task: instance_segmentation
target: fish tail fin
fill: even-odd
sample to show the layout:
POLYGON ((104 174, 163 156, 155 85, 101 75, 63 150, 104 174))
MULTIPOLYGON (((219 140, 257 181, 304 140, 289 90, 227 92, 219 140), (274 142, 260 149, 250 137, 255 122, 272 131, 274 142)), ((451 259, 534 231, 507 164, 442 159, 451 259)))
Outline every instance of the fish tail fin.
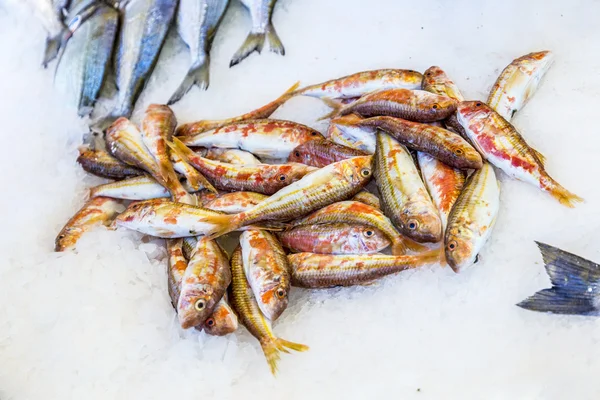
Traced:
POLYGON ((328 107, 332 108, 332 111, 320 117, 317 121, 319 121, 327 119, 331 119, 337 117, 339 114, 344 105, 334 100, 325 98, 321 98, 321 99, 328 107))
POLYGON ((563 205, 571 208, 575 207, 575 203, 584 201, 584 199, 575 194, 570 192, 553 179, 548 176, 546 180, 542 179, 542 184, 545 189, 556 199, 563 205))
POLYGON ((406 237, 399 237, 392 242, 391 251, 393 255, 404 255, 409 251, 419 253, 430 250, 424 245, 418 243, 406 237))
POLYGON ((204 217, 203 222, 210 224, 215 227, 207 233, 206 237, 209 239, 215 239, 226 234, 236 230, 242 227, 244 222, 240 216, 244 213, 240 214, 219 214, 211 215, 204 217))
POLYGON ((266 37, 269 43, 271 53, 272 52, 281 55, 285 55, 285 49, 271 21, 267 27, 266 37))
POLYGON ((542 255, 547 273, 551 280, 552 288, 540 291, 516 305, 528 310, 561 314, 598 315, 598 283, 600 283, 600 265, 573 254, 543 243, 536 242, 542 255))
POLYGON ((65 27, 60 33, 53 37, 48 37, 46 40, 46 44, 43 61, 42 62, 43 67, 46 68, 50 62, 58 56, 61 49, 64 49, 65 44, 69 39, 72 33, 65 27))
MULTIPOLYGON (((193 155, 193 151, 186 146, 183 142, 176 137, 172 137, 172 142, 166 142, 171 151, 175 152, 183 161, 190 165, 194 165, 190 161, 188 156, 191 152, 193 155)), ((197 180, 199 184, 200 184, 207 190, 213 193, 218 194, 217 189, 198 171, 194 169, 196 172, 193 179, 197 180)), ((185 177, 189 179, 190 175, 189 174, 185 177)))
POLYGON ((188 71, 183 81, 168 101, 167 105, 172 105, 181 99, 194 85, 198 86, 200 90, 206 90, 209 85, 209 60, 208 55, 203 61, 197 65, 193 65, 188 71))
POLYGON ((270 368, 273 375, 276 375, 277 369, 277 364, 280 359, 280 352, 289 353, 288 349, 300 352, 308 351, 309 347, 305 345, 292 342, 279 338, 271 338, 273 339, 260 343, 270 368))
POLYGON ((255 51, 261 54, 266 38, 266 32, 250 32, 242 45, 236 52, 233 56, 230 62, 230 67, 237 65, 255 51))

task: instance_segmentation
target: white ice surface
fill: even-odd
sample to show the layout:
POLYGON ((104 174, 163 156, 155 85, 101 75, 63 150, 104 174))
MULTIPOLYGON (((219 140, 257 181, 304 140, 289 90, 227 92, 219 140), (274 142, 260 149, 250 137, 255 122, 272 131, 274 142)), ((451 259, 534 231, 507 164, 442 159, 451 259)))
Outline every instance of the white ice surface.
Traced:
MULTIPOLYGON (((227 64, 249 29, 249 17, 237 3, 229 10, 214 42, 210 89, 204 93, 195 89, 173 108, 180 122, 231 116, 262 105, 299 80, 307 84, 366 69, 398 67, 422 70, 436 63, 455 80, 468 99, 484 99, 500 70, 515 57, 537 50, 552 49, 557 59, 537 94, 513 121, 527 139, 548 157, 548 171, 587 202, 571 211, 536 189, 500 175, 502 208, 495 231, 476 266, 460 275, 438 268, 403 273, 368 287, 312 292, 294 289, 288 309, 274 327, 279 336, 311 346, 307 353, 283 355, 277 379, 271 376, 257 341, 244 330, 220 339, 179 329, 167 294, 162 242, 140 244, 138 234, 100 230, 83 237, 77 254, 52 252, 55 234, 84 201, 85 188, 101 180, 87 176, 75 163, 78 145, 87 123, 65 106, 52 87, 52 71, 39 68, 46 33, 29 12, 0 0, 0 134, 5 147, 0 158, 2 240, 0 244, 0 399, 310 399, 314 398, 471 399, 597 399, 600 394, 600 319, 543 315, 519 309, 514 304, 549 284, 534 239, 546 242, 600 262, 600 217, 598 105, 600 101, 600 2, 592 1, 506 0, 502 1, 280 0, 273 19, 286 50, 285 58, 265 52, 229 69, 227 64)), ((187 69, 188 54, 173 34, 137 110, 168 99, 187 69)), ((293 99, 277 115, 324 128, 313 121, 328 109, 313 99, 293 99)))

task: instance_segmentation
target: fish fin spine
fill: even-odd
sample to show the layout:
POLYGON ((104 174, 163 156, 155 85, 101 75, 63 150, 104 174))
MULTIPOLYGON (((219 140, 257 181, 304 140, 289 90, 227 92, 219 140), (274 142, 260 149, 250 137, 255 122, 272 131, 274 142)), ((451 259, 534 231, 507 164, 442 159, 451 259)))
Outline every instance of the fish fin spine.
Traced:
POLYGON ((209 58, 208 54, 203 61, 197 65, 192 65, 180 85, 168 101, 167 105, 172 105, 181 99, 194 85, 198 86, 200 90, 206 90, 209 85, 209 58))

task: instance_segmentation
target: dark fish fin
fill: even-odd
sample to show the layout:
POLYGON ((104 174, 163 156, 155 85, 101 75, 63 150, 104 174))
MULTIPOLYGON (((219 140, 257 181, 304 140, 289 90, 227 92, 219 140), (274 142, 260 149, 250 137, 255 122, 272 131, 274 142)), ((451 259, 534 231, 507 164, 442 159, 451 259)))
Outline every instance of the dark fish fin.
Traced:
POLYGON ((266 37, 266 33, 258 33, 250 32, 246 39, 240 48, 236 52, 233 56, 230 62, 230 67, 234 66, 241 62, 253 52, 256 51, 259 53, 261 53, 266 37))
POLYGON ((587 315, 600 315, 597 307, 600 293, 600 265, 594 263, 583 258, 540 242, 536 242, 542 254, 546 270, 553 286, 552 288, 542 290, 517 305, 528 310, 564 314, 587 315))
POLYGON ((50 62, 58 56, 59 52, 66 44, 72 33, 65 27, 59 34, 53 37, 48 37, 46 40, 46 45, 43 62, 42 63, 43 67, 46 68, 50 62))
POLYGON ((197 66, 192 66, 187 73, 184 79, 178 88, 168 101, 167 105, 171 105, 179 101, 195 84, 202 90, 207 90, 209 83, 209 61, 208 56, 203 63, 197 66))
POLYGON ((285 49, 272 23, 267 26, 267 31, 266 36, 269 43, 271 53, 272 52, 281 55, 285 55, 285 49))

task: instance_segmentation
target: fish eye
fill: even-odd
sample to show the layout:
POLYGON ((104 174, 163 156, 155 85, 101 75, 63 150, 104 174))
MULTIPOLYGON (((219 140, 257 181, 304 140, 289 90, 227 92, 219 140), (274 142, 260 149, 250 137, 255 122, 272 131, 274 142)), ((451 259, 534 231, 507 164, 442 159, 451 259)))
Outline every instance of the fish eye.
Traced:
POLYGON ((424 75, 429 76, 431 75, 431 72, 428 72, 424 75))
POLYGON ((282 174, 278 177, 279 181, 281 181, 282 182, 286 180, 286 176, 283 174, 282 174))
POLYGON ((434 104, 432 107, 432 109, 437 109, 439 107, 438 104, 434 104))
POLYGON ((459 155, 463 154, 463 150, 461 149, 456 149, 455 152, 455 154, 459 155))
POLYGON ((312 132, 311 133, 312 136, 317 136, 317 132, 314 131, 312 132))
POLYGON ((371 173, 370 169, 369 169, 366 168, 361 170, 361 175, 365 177, 368 177, 371 173))
POLYGON ((276 292, 277 297, 281 299, 285 297, 286 293, 286 292, 283 288, 279 288, 276 292))
POLYGON ((456 241, 450 241, 447 246, 447 248, 451 251, 455 250, 456 249, 458 245, 457 245, 456 241))
POLYGON ((209 318, 206 322, 206 325, 210 327, 214 326, 215 324, 215 322, 213 318, 209 318))
POLYGON ((197 311, 202 311, 205 307, 205 303, 203 299, 198 299, 194 305, 194 306, 197 311))
POLYGON ((475 264, 479 262, 479 255, 476 255, 475 259, 473 263, 475 264))
POLYGON ((483 104, 481 102, 477 102, 476 105, 478 107, 479 107, 483 104))
POLYGON ((408 227, 410 230, 414 230, 418 228, 418 222, 414 220, 409 220, 408 223, 408 227))
POLYGON ((365 232, 364 230, 364 235, 368 238, 373 236, 374 235, 374 231, 372 230, 366 230, 365 232))
POLYGON ((62 239, 66 236, 63 234, 62 234, 58 236, 60 237, 58 238, 62 239))
POLYGON ((300 152, 299 151, 295 151, 294 155, 296 156, 294 157, 300 157, 300 152))

